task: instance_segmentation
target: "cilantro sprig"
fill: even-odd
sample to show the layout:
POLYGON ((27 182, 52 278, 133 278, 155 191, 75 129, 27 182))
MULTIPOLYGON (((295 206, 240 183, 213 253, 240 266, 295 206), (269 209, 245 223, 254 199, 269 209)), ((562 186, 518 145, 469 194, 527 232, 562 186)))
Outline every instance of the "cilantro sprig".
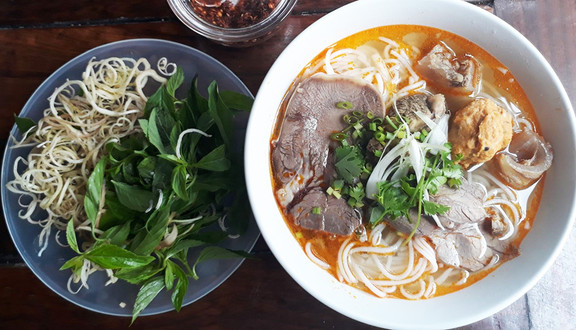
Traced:
MULTIPOLYGON (((422 215, 438 215, 448 211, 450 207, 429 201, 427 196, 436 194, 441 186, 459 187, 463 174, 462 168, 450 159, 451 145, 447 142, 430 150, 430 139, 434 129, 426 128, 416 132, 410 132, 407 118, 396 116, 376 117, 371 113, 352 111, 342 116, 347 125, 343 130, 332 134, 332 139, 340 144, 334 151, 334 164, 337 175, 326 192, 338 198, 345 198, 351 206, 359 208, 367 204, 369 222, 373 227, 388 217, 393 220, 403 216, 415 223, 414 230, 407 239, 412 237, 420 223, 422 215), (383 158, 387 160, 387 167, 405 173, 400 178, 380 180, 373 196, 367 195, 366 183, 373 170, 383 158), (417 219, 411 219, 410 212, 413 208, 418 214, 417 219), (411 157, 410 152, 419 152, 418 157, 411 157), (419 164, 410 164, 412 160, 416 160, 419 164)), ((347 111, 353 108, 347 103, 347 111)))

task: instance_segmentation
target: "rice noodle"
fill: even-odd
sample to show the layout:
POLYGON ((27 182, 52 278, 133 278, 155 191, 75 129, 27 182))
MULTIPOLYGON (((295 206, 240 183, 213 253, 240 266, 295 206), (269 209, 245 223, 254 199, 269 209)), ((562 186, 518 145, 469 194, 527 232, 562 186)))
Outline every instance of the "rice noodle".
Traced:
POLYGON ((412 58, 408 55, 420 51, 416 48, 405 46, 386 38, 380 38, 379 42, 383 44, 382 49, 365 45, 355 49, 348 48, 336 50, 330 47, 320 63, 314 64, 306 72, 308 73, 322 71, 328 74, 338 74, 361 79, 374 85, 382 94, 387 109, 395 99, 426 88, 426 82, 419 77, 412 67, 412 58), (404 86, 400 85, 405 81, 409 83, 404 86))
POLYGON ((309 241, 306 245, 305 250, 308 257, 316 264, 320 267, 324 269, 329 269, 331 268, 330 265, 316 256, 311 249, 311 244, 309 241))

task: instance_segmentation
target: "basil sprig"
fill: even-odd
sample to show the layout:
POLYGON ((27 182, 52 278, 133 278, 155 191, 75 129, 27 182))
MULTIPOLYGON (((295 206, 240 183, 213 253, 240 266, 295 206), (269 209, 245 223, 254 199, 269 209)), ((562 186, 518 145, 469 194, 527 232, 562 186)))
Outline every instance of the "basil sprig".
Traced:
POLYGON ((197 264, 207 260, 249 256, 245 252, 227 250, 216 245, 230 234, 241 234, 246 229, 250 211, 244 186, 241 153, 234 153, 234 118, 238 111, 249 111, 253 98, 230 91, 219 92, 216 81, 208 86, 208 98, 203 97, 198 89, 198 79, 194 79, 185 99, 177 99, 176 92, 185 80, 181 68, 148 99, 137 132, 107 146, 107 155, 100 160, 90 176, 84 201, 84 209, 93 229, 89 237, 80 236, 91 245, 81 252, 72 219, 67 227, 66 236, 70 246, 78 255, 67 261, 60 269, 70 269, 78 275, 86 259, 105 269, 111 269, 117 278, 141 286, 134 305, 132 322, 162 290, 172 290, 171 298, 176 310, 180 310, 190 279, 198 279, 197 264), (223 232, 215 222, 225 215, 228 232, 223 232), (189 252, 193 247, 202 249, 189 265, 189 252), (173 240, 166 241, 172 234, 173 240))

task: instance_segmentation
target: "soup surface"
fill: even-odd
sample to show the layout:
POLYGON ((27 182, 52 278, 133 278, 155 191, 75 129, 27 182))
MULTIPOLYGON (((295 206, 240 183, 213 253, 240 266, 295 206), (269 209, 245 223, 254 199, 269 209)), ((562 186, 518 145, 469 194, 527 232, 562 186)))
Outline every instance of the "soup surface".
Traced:
POLYGON ((291 231, 311 260, 343 282, 382 297, 421 299, 449 293, 478 281, 504 262, 520 254, 520 243, 529 230, 538 207, 544 182, 542 176, 552 163, 552 148, 539 133, 538 123, 527 96, 507 68, 477 45, 452 33, 429 27, 409 25, 397 25, 375 28, 347 37, 318 54, 301 72, 286 95, 271 140, 272 177, 277 202, 291 231))

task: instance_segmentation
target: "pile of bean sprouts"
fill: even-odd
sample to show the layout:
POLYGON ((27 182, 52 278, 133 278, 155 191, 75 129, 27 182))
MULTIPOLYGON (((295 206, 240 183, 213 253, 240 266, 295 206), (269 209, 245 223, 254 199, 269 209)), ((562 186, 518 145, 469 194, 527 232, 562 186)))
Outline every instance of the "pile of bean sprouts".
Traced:
MULTIPOLYGON (((69 80, 57 88, 48 99, 49 107, 44 110, 43 117, 19 142, 15 140, 14 147, 33 147, 27 158, 17 157, 13 170, 15 178, 6 185, 9 190, 19 195, 19 203, 22 208, 18 215, 22 219, 42 227, 39 237, 39 257, 46 250, 52 228, 64 230, 68 221, 73 219, 76 230, 91 230, 83 206, 87 180, 96 164, 105 151, 106 144, 120 139, 138 130, 137 121, 143 114, 147 98, 143 90, 150 80, 162 83, 167 80, 159 74, 171 75, 176 69, 174 64, 168 63, 164 57, 157 64, 158 73, 145 58, 137 59, 112 57, 100 60, 91 59, 82 74, 82 80, 69 80)), ((87 273, 91 267, 85 267, 87 273)))
MULTIPOLYGON (((447 286, 465 284, 469 275, 468 271, 439 263, 432 245, 423 237, 416 237, 403 245, 405 238, 398 235, 393 228, 381 223, 371 230, 368 237, 362 238, 351 237, 341 245, 337 258, 336 273, 339 281, 355 286, 364 287, 379 297, 402 296, 408 299, 431 298, 435 293, 438 285, 447 286)), ((322 59, 310 66, 304 74, 305 77, 320 72, 328 74, 343 75, 362 79, 372 84, 381 92, 387 108, 393 105, 396 99, 418 92, 424 92, 426 84, 412 68, 414 61, 420 55, 420 50, 412 46, 401 45, 392 40, 380 36, 381 45, 369 44, 353 49, 349 48, 335 50, 331 48, 322 59)), ((499 215, 505 223, 506 231, 499 240, 511 239, 526 216, 525 205, 520 205, 519 199, 513 191, 495 177, 481 168, 473 168, 466 174, 468 180, 482 186, 485 192, 484 207, 499 215)), ((512 103, 508 102, 493 86, 483 81, 482 90, 477 96, 491 99, 511 114, 514 119, 514 128, 518 130, 521 125, 532 129, 531 123, 520 116, 521 111, 512 103)), ((331 266, 315 254, 312 244, 308 242, 305 247, 305 252, 310 259, 321 268, 329 270, 331 266)), ((495 260, 490 260, 486 268, 494 266, 495 260)))

